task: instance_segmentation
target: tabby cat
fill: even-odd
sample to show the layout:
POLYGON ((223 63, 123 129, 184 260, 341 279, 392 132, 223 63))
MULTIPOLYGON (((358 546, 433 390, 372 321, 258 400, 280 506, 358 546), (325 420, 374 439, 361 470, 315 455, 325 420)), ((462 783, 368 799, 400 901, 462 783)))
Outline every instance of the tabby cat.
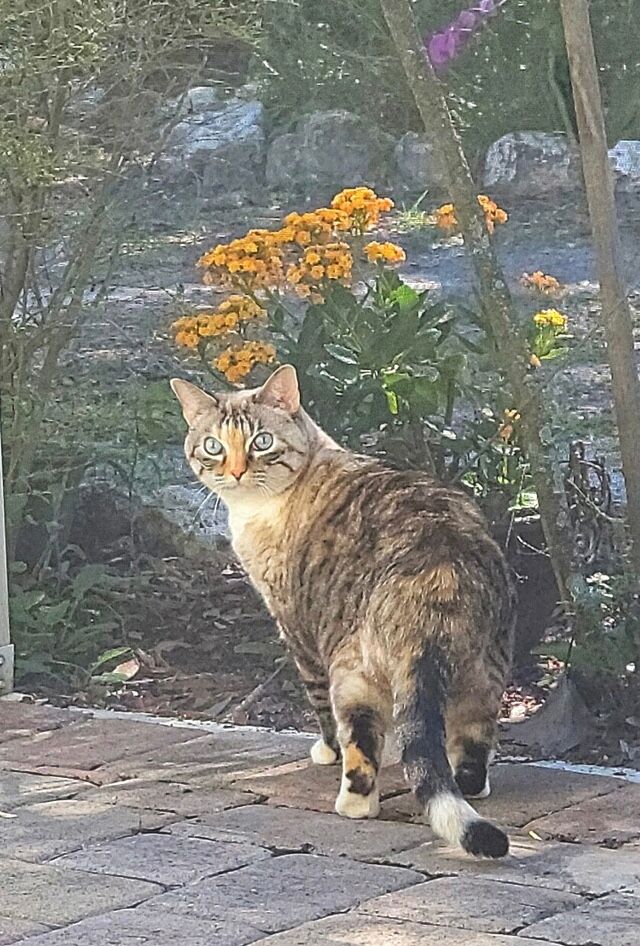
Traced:
POLYGON ((501 857, 508 853, 508 836, 476 813, 463 797, 484 797, 490 792, 487 771, 496 739, 496 722, 511 656, 514 601, 506 565, 477 508, 464 493, 443 485, 422 472, 397 472, 377 460, 354 454, 338 446, 302 409, 295 369, 283 365, 258 389, 212 395, 181 379, 171 382, 189 428, 185 443, 186 458, 198 478, 227 504, 234 550, 279 625, 280 632, 301 675, 322 732, 310 753, 317 765, 342 761, 342 781, 334 809, 350 818, 376 817, 379 807, 378 773, 386 730, 396 724, 406 776, 437 834, 476 856, 501 857))

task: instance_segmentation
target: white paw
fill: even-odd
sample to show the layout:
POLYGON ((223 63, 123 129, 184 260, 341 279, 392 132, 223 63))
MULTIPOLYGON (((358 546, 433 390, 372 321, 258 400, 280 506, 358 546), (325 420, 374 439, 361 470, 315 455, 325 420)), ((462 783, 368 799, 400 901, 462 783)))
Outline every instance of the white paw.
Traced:
POLYGON ((379 790, 377 785, 367 797, 359 794, 348 791, 343 784, 336 799, 335 806, 335 810, 340 816, 357 819, 377 818, 379 811, 379 790))
POLYGON ((467 796, 476 799, 481 799, 489 797, 491 793, 491 788, 488 774, 487 776, 484 787, 481 792, 477 794, 472 796, 467 796))
POLYGON ((312 745, 310 752, 310 756, 313 763, 317 765, 331 765, 337 762, 338 756, 334 750, 320 738, 312 745))

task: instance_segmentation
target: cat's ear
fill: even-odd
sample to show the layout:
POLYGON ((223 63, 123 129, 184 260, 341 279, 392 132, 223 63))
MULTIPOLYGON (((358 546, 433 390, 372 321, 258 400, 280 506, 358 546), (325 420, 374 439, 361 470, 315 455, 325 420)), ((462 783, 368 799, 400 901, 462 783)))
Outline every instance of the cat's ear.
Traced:
POLYGON ((292 414, 296 414, 300 407, 300 394, 297 376, 294 366, 289 365, 283 365, 276 370, 257 392, 256 401, 273 407, 280 408, 292 414))
POLYGON ((204 412, 216 406, 218 402, 214 396, 208 394, 190 382, 180 379, 175 378, 170 381, 171 387, 181 405, 184 417, 188 425, 191 426, 196 418, 204 412))

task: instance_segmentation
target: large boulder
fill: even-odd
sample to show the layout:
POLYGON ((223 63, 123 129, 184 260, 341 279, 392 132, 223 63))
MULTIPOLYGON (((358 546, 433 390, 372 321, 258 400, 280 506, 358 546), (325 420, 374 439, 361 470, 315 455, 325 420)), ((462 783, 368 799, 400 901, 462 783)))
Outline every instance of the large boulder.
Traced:
POLYGON ((617 182, 628 187, 634 187, 640 185, 640 140, 620 140, 609 152, 609 160, 617 182))
POLYGON ((442 169, 434 153, 432 145, 424 134, 419 134, 415 132, 406 132, 397 143, 394 152, 398 184, 409 192, 420 193, 426 190, 443 190, 447 186, 442 169))
POLYGON ((190 90, 185 97, 186 112, 170 133, 163 158, 159 165, 160 175, 172 181, 196 181, 202 196, 209 197, 236 192, 248 193, 262 183, 265 152, 264 109, 258 100, 245 100, 238 96, 225 101, 218 101, 216 90, 203 87, 190 90))
POLYGON ((301 121, 296 132, 280 136, 273 140, 267 153, 266 180, 270 187, 284 191, 300 190, 308 192, 320 187, 339 188, 367 183, 374 184, 384 176, 394 142, 390 136, 374 128, 358 116, 345 110, 316 111, 301 121))
POLYGON ((505 135, 490 146, 485 160, 484 185, 487 189, 495 187, 508 187, 520 196, 539 197, 546 195, 549 191, 579 187, 581 180, 579 153, 568 142, 566 135, 559 133, 519 132, 505 135))

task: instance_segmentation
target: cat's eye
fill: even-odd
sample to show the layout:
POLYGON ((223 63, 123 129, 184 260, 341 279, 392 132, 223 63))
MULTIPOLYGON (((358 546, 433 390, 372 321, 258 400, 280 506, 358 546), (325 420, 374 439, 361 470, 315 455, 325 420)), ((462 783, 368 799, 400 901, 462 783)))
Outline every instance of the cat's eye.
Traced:
POLYGON ((252 447, 259 451, 265 451, 271 448, 274 443, 274 439, 273 435, 267 432, 259 432, 252 441, 252 447))
POLYGON ((224 452, 224 448, 221 442, 216 438, 212 436, 208 436, 203 441, 203 450, 211 456, 215 457, 219 456, 224 452))

